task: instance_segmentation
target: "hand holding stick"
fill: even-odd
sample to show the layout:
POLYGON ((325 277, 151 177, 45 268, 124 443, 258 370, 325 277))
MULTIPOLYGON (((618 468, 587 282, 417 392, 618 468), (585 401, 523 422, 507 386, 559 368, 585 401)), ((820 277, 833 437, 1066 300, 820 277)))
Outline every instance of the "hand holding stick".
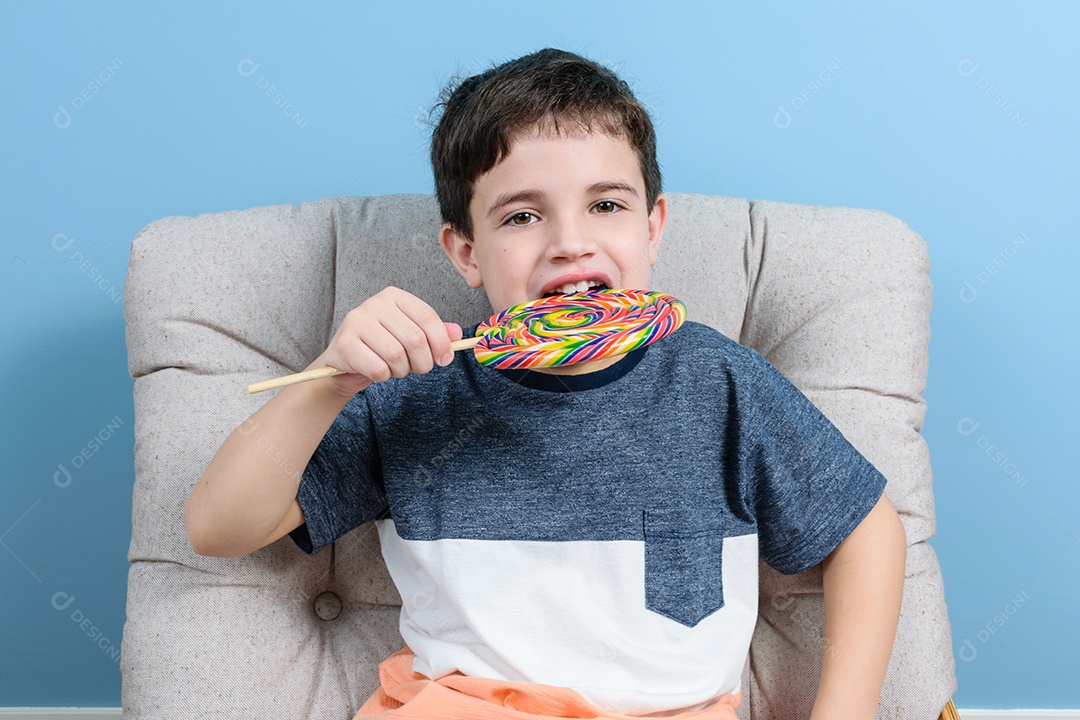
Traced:
MULTIPOLYGON (((331 366, 322 367, 254 383, 248 385, 248 393, 253 394, 326 377, 344 374, 345 372, 331 366)), ((482 338, 478 336, 451 342, 451 348, 453 352, 473 348, 482 338)))

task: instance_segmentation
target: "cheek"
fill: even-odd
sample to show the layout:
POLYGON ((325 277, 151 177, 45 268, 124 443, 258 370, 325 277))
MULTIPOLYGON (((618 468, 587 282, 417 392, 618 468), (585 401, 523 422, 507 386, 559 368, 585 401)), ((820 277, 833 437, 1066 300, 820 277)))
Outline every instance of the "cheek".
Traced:
POLYGON ((489 254, 485 259, 484 272, 490 283, 502 286, 514 283, 529 276, 532 265, 522 252, 516 252, 510 247, 502 247, 489 254))
POLYGON ((625 281, 642 289, 648 289, 644 287, 648 283, 651 269, 655 262, 655 258, 645 236, 635 242, 632 248, 628 248, 622 257, 622 269, 625 281))

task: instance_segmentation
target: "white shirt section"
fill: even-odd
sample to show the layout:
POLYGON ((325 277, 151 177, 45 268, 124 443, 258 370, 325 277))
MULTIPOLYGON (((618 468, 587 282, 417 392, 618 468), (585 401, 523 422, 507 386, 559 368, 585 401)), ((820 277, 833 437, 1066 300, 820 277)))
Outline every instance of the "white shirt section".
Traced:
POLYGON ((724 606, 691 628, 645 608, 645 545, 643 541, 523 541, 455 539, 416 541, 400 539, 391 519, 377 521, 383 556, 402 598, 401 636, 416 655, 413 670, 434 679, 458 670, 466 675, 574 688, 597 706, 624 714, 640 714, 697 705, 721 694, 737 691, 757 616, 758 535, 724 538, 722 556, 724 606))

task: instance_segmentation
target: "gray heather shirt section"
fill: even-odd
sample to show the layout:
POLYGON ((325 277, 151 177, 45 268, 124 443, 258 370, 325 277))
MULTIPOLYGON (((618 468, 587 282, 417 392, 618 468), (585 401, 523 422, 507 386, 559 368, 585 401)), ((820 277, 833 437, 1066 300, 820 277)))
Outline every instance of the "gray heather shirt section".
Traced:
MULTIPOLYGON (((491 540, 641 540, 658 543, 674 537, 687 539, 675 552, 710 553, 710 540, 758 533, 760 557, 782 573, 798 573, 820 562, 857 526, 881 496, 886 480, 799 391, 763 357, 704 325, 688 322, 674 334, 648 347, 629 371, 601 386, 567 393, 530 388, 476 362, 471 353, 460 353, 450 366, 369 387, 350 401, 328 432, 304 472, 298 495, 307 521, 290 535, 305 552, 314 553, 368 520, 391 517, 400 536, 408 541, 459 538, 491 540)), ((661 581, 719 583, 719 561, 707 561, 661 581)))

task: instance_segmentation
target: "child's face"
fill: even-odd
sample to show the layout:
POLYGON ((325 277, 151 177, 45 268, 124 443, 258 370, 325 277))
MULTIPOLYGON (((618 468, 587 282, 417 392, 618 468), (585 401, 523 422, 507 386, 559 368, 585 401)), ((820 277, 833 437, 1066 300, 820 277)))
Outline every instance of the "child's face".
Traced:
POLYGON ((509 154, 476 181, 470 209, 474 238, 472 242, 445 225, 440 236, 443 247, 470 287, 484 287, 495 312, 551 293, 579 291, 599 285, 616 288, 649 289, 651 266, 655 263, 666 217, 666 203, 662 195, 651 211, 647 208, 644 180, 636 154, 626 140, 598 132, 591 133, 523 135, 514 141, 509 154))

